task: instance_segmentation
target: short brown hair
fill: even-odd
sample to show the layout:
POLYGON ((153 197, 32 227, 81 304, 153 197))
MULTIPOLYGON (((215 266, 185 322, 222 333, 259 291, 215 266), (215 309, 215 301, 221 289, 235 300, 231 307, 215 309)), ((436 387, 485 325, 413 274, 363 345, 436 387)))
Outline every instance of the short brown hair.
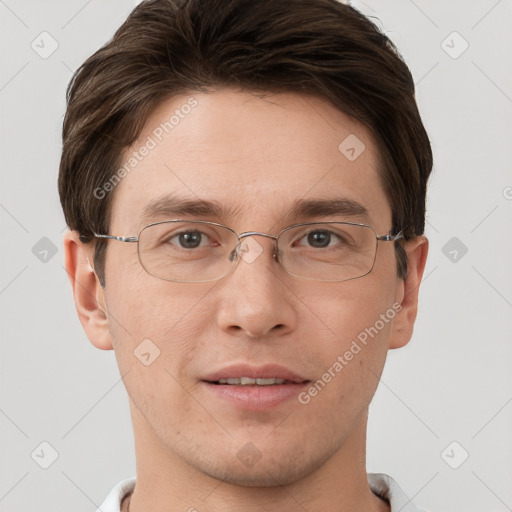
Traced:
MULTIPOLYGON (((100 200, 92 193, 111 177, 120 164, 123 150, 135 142, 148 117, 161 102, 178 94, 209 90, 220 87, 233 86, 246 90, 276 92, 297 92, 322 98, 368 127, 377 144, 381 163, 380 176, 392 210, 393 233, 402 231, 407 240, 424 232, 426 184, 433 165, 431 146, 416 105, 413 78, 393 43, 365 16, 352 7, 333 0, 146 0, 137 6, 109 42, 90 57, 76 72, 67 89, 67 108, 63 128, 63 146, 59 178, 59 193, 68 227, 78 232, 85 242, 95 233, 108 233, 112 192, 100 200)), ((95 267, 103 286, 105 241, 96 244, 95 267)), ((407 259, 402 244, 396 243, 398 275, 404 279, 407 272, 407 259)))

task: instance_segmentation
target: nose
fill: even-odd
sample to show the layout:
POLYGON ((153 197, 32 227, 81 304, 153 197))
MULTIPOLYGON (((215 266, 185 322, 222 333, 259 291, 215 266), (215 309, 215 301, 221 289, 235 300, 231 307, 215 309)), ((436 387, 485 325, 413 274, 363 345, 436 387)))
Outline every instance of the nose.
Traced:
POLYGON ((256 240, 255 235, 250 235, 243 238, 242 245, 238 256, 239 260, 234 270, 219 283, 222 296, 217 311, 217 321, 219 328, 231 334, 253 338, 261 338, 272 335, 281 335, 291 332, 296 327, 297 319, 297 299, 292 290, 292 284, 289 277, 279 266, 274 256, 274 241, 269 237, 256 240))

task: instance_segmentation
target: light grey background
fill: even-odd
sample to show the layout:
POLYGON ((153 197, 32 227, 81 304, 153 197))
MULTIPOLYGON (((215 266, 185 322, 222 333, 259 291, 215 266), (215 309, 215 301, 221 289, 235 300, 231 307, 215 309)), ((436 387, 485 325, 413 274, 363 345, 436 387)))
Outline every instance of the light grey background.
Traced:
MULTIPOLYGON (((415 76, 418 103, 433 145, 435 165, 429 191, 427 232, 431 246, 414 337, 408 347, 391 353, 371 409, 368 444, 368 471, 392 474, 415 504, 437 512, 497 512, 512 510, 512 340, 512 148, 512 0, 451 1, 370 0, 352 3, 377 21, 399 48, 415 76)), ((65 226, 56 189, 65 88, 74 69, 113 34, 136 2, 117 0, 0 0, 0 141, 2 173, 0 187, 0 305, 2 341, 0 363, 0 511, 29 512, 94 511, 117 480, 134 475, 133 439, 126 395, 112 353, 94 349, 80 329, 63 265, 61 239, 65 226), (46 30, 59 45, 53 54, 44 59, 31 48, 32 41, 40 53, 51 50, 52 39, 39 35, 46 30), (40 467, 51 462, 54 449, 59 456, 47 470, 40 467)))

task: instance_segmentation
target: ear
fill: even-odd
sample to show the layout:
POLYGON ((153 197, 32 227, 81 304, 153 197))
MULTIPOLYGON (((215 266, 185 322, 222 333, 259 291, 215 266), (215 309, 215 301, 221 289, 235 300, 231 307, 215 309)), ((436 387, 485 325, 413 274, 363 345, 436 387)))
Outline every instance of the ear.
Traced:
POLYGON ((93 245, 80 242, 78 232, 68 231, 64 236, 65 265, 73 292, 76 309, 83 328, 88 338, 94 346, 105 351, 113 348, 108 326, 106 311, 104 291, 100 284, 91 264, 94 252, 93 245))
POLYGON ((428 239, 423 235, 415 238, 404 243, 404 248, 407 254, 408 266, 406 279, 402 280, 397 288, 396 303, 400 304, 401 308, 397 313, 393 322, 393 327, 389 345, 390 349, 400 348, 406 345, 411 339, 414 325, 417 313, 419 288, 425 267, 428 251, 428 239))

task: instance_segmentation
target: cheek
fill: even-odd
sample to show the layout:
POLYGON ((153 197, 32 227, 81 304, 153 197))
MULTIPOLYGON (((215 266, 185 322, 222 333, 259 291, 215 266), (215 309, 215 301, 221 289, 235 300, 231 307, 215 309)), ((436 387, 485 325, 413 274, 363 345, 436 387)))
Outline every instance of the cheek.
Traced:
POLYGON ((314 340, 307 348, 311 359, 317 361, 318 379, 317 392, 323 396, 322 400, 345 405, 350 403, 369 401, 373 395, 385 362, 389 340, 396 311, 393 307, 394 288, 370 275, 363 279, 337 284, 335 290, 324 287, 322 291, 303 295, 301 299, 317 319, 313 329, 313 322, 309 322, 307 338, 314 340), (322 392, 325 387, 330 389, 327 393, 322 392))
POLYGON ((378 324, 378 329, 381 337, 387 336, 394 316, 393 306, 397 283, 396 279, 382 275, 377 272, 373 272, 363 278, 339 283, 325 283, 319 284, 299 294, 301 302, 306 307, 306 311, 311 314, 310 322, 304 321, 305 327, 314 325, 319 328, 327 346, 335 346, 340 349, 367 329, 372 327, 380 319, 381 315, 386 315, 384 325, 378 324))
POLYGON ((192 359, 196 346, 196 341, 201 338, 200 333, 204 331, 209 320, 203 299, 214 284, 209 283, 189 285, 163 281, 147 274, 136 260, 117 268, 107 279, 105 294, 109 316, 109 328, 121 370, 130 368, 138 365, 136 354, 146 348, 158 355, 158 360, 169 369, 186 367, 186 362, 192 359))
POLYGON ((112 284, 107 299, 109 314, 109 327, 119 368, 129 395, 140 412, 153 424, 168 425, 171 430, 179 429, 180 422, 190 409, 190 400, 185 390, 189 387, 191 362, 197 357, 202 347, 200 341, 209 321, 208 314, 201 300, 209 291, 204 284, 201 289, 162 281, 134 274, 124 279, 112 284))

